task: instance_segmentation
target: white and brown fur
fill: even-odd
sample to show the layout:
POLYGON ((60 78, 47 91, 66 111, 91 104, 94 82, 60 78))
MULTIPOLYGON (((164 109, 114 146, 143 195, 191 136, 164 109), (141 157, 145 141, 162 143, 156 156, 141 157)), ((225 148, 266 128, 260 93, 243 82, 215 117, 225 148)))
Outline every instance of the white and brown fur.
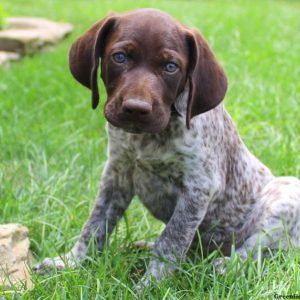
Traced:
MULTIPOLYGON (((57 257, 53 259, 47 258, 37 267, 38 272, 50 267, 64 268, 66 263, 70 266, 75 266, 86 254, 90 238, 95 234, 97 238, 98 248, 102 249, 106 239, 129 205, 132 198, 136 195, 149 211, 158 219, 167 225, 156 241, 148 269, 142 280, 147 285, 151 276, 159 280, 164 276, 176 269, 176 262, 184 258, 198 231, 205 249, 210 250, 220 247, 228 256, 231 243, 235 244, 237 253, 244 260, 252 250, 256 254, 257 246, 274 249, 281 245, 286 248, 289 242, 294 246, 300 246, 300 181, 292 177, 274 177, 269 169, 254 156, 249 151, 241 139, 233 122, 221 103, 201 114, 197 113, 191 121, 188 129, 186 124, 189 101, 190 85, 186 85, 172 104, 177 112, 171 112, 167 125, 159 132, 130 133, 121 126, 116 127, 108 122, 107 131, 109 139, 108 150, 108 158, 102 177, 99 194, 96 200, 96 204, 83 228, 80 238, 64 259, 57 257)), ((149 14, 161 14, 155 10, 150 10, 149 14)))

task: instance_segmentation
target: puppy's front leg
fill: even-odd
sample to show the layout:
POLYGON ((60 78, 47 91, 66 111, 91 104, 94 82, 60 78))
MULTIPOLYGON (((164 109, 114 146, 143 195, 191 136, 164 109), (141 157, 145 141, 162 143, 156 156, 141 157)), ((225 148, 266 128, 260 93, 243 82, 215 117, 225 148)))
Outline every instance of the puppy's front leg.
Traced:
POLYGON ((117 222, 122 216, 127 208, 132 198, 132 186, 130 172, 127 170, 119 170, 116 172, 114 167, 109 164, 107 164, 102 178, 99 195, 97 196, 96 203, 88 219, 83 228, 79 239, 71 250, 63 257, 47 258, 40 264, 35 267, 36 271, 41 273, 50 268, 64 269, 66 264, 70 267, 75 267, 86 254, 88 249, 89 242, 92 236, 96 236, 98 249, 101 250, 103 247, 107 237, 113 230, 117 222))
POLYGON ((206 213, 209 198, 208 193, 202 192, 201 194, 197 193, 197 195, 182 194, 175 208, 173 215, 155 244, 153 252, 153 256, 150 262, 147 270, 141 282, 138 286, 138 288, 149 285, 152 276, 158 281, 162 279, 166 275, 170 273, 176 269, 176 262, 183 260, 197 230, 206 213))

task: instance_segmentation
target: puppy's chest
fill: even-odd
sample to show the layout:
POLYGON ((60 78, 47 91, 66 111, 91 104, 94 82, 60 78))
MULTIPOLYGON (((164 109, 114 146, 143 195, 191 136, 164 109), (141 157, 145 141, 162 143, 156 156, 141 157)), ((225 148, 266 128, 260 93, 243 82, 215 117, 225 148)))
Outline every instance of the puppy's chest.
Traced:
POLYGON ((175 141, 168 141, 165 143, 149 140, 144 141, 138 141, 130 145, 131 150, 129 150, 128 155, 131 156, 135 177, 139 181, 140 177, 143 184, 147 183, 151 177, 155 181, 169 181, 178 180, 183 177, 184 173, 188 170, 188 165, 191 164, 193 159, 189 157, 189 153, 177 145, 175 141))
POLYGON ((164 222, 168 222, 172 215, 178 199, 179 190, 183 184, 191 166, 196 163, 196 158, 188 151, 181 148, 174 140, 163 143, 157 143, 157 141, 142 141, 132 144, 132 149, 128 154, 132 156, 133 178, 132 176, 134 192, 154 216, 164 222))
POLYGON ((133 170, 133 183, 136 193, 141 196, 151 193, 173 194, 183 183, 186 177, 195 167, 199 162, 196 149, 196 144, 191 140, 187 142, 179 138, 148 138, 147 136, 134 139, 130 139, 127 144, 126 155, 130 160, 133 170))

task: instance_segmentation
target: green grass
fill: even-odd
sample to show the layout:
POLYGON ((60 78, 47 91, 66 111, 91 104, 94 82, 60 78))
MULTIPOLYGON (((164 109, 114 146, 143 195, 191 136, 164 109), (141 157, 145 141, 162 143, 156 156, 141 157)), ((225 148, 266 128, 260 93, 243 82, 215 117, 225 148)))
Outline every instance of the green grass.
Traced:
POLYGON ((1 3, 0 6, 0 30, 4 28, 5 28, 5 24, 6 24, 5 20, 7 16, 7 14, 2 5, 1 3))
MULTIPOLYGON (((201 29, 224 66, 229 78, 229 90, 225 100, 226 106, 236 123, 243 138, 251 151, 270 167, 276 175, 295 175, 300 177, 300 104, 300 3, 296 1, 165 1, 149 1, 7 0, 3 5, 9 15, 30 15, 46 17, 54 20, 71 22, 75 28, 74 33, 53 51, 26 58, 8 69, 0 70, 0 223, 16 222, 24 224, 30 228, 31 248, 37 260, 65 252, 72 246, 94 202, 100 176, 106 157, 106 139, 102 109, 91 111, 89 91, 75 82, 69 73, 67 59, 68 50, 72 41, 92 24, 110 11, 122 11, 138 7, 155 7, 165 10, 186 24, 201 29)), ((123 219, 112 236, 111 245, 105 248, 102 255, 93 255, 78 269, 41 276, 33 275, 34 289, 9 297, 19 299, 137 299, 133 285, 141 276, 149 259, 149 252, 139 252, 131 250, 130 243, 135 240, 142 239, 155 240, 162 228, 162 224, 152 218, 135 199, 127 212, 127 223, 123 219)), ((285 295, 300 292, 299 249, 286 252, 278 251, 264 261, 248 262, 238 273, 234 264, 228 274, 223 276, 214 274, 211 265, 211 258, 192 257, 182 265, 182 271, 166 281, 145 291, 142 299, 272 299, 275 293, 285 295)), ((103 85, 101 85, 102 105, 105 99, 103 85)))

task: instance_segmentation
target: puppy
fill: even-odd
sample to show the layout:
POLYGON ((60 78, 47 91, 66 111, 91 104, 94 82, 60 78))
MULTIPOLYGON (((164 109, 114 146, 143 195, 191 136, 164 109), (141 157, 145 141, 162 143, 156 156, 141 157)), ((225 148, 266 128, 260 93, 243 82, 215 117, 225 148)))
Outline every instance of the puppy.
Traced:
POLYGON ((142 283, 147 285, 152 277, 159 280, 176 269, 177 263, 183 260, 198 231, 201 237, 203 247, 209 251, 220 247, 226 255, 233 244, 242 259, 246 259, 250 250, 256 253, 259 245, 263 248, 276 248, 280 242, 286 247, 290 241, 295 247, 300 245, 300 184, 298 179, 291 177, 275 178, 269 169, 250 153, 241 139, 230 117, 221 103, 226 93, 227 81, 224 71, 205 40, 197 30, 187 28, 165 13, 155 9, 138 9, 127 13, 110 15, 98 22, 72 45, 70 53, 70 68, 75 79, 92 91, 92 108, 97 108, 99 100, 97 81, 99 64, 101 68, 101 77, 107 90, 107 99, 104 109, 109 140, 108 157, 103 173, 96 204, 83 228, 79 239, 70 252, 63 258, 46 259, 36 267, 38 271, 53 267, 63 269, 65 265, 74 266, 86 255, 90 238, 95 234, 99 251, 103 248, 105 241, 136 194, 152 215, 167 225, 154 244, 152 257, 142 283))

